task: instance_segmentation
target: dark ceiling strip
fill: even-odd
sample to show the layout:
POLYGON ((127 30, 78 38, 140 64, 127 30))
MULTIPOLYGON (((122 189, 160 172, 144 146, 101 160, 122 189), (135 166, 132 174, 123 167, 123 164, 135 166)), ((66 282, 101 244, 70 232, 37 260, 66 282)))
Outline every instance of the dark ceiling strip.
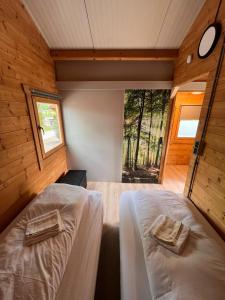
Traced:
POLYGON ((49 99, 58 100, 62 99, 62 96, 61 96, 57 94, 47 92, 36 89, 32 89, 31 91, 31 95, 37 97, 47 98, 49 99))

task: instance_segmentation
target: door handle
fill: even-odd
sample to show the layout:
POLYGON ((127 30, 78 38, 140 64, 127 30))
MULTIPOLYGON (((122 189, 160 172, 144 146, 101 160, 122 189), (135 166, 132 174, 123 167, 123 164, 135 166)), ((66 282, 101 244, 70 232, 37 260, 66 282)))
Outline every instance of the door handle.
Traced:
POLYGON ((40 131, 41 129, 44 135, 45 133, 44 128, 39 125, 38 128, 40 131))
POLYGON ((196 155, 202 156, 204 152, 205 146, 206 144, 204 140, 200 140, 202 141, 196 141, 193 148, 193 153, 196 155))

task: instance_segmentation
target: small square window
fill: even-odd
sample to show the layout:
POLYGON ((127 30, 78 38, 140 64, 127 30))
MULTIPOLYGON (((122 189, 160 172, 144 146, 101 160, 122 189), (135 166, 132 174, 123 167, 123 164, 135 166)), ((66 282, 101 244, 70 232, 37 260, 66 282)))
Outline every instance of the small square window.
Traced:
POLYGON ((197 131, 199 122, 200 114, 201 110, 201 106, 197 105, 184 105, 182 106, 181 107, 180 114, 180 118, 179 123, 177 137, 180 138, 195 138, 196 136, 197 131))
POLYGON ((179 124, 178 134, 178 138, 195 138, 196 136, 199 120, 181 120, 179 124))

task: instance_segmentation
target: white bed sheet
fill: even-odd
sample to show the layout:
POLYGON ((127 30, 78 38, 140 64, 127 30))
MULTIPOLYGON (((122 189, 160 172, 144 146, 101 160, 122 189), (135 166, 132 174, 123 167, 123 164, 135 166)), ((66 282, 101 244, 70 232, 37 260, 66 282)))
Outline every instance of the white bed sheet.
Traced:
POLYGON ((142 190, 133 193, 133 199, 139 231, 141 236, 143 247, 150 288, 153 299, 159 299, 170 300, 174 299, 190 300, 208 300, 215 299, 220 300, 224 299, 225 291, 225 244, 190 201, 188 199, 179 197, 174 193, 170 191, 161 191, 157 190, 147 191, 142 190), (180 221, 186 226, 190 228, 190 233, 182 253, 178 255, 172 252, 160 245, 148 235, 149 228, 159 214, 165 214, 172 218, 180 221))
POLYGON ((225 244, 190 201, 173 193, 166 191, 141 191, 135 192, 130 191, 122 194, 121 199, 121 217, 125 219, 126 215, 132 215, 130 225, 127 221, 126 229, 122 219, 121 234, 121 272, 121 291, 123 300, 147 299, 147 298, 137 297, 137 290, 142 290, 140 277, 136 278, 132 273, 141 271, 137 268, 133 268, 133 261, 141 242, 148 280, 149 290, 151 295, 148 299, 194 299, 198 300, 203 299, 224 299, 225 265, 225 244), (159 213, 163 213, 175 218, 180 219, 193 230, 182 255, 176 255, 164 248, 157 245, 157 243, 145 236, 145 232, 153 220, 159 213), (173 280, 173 285, 167 283, 173 280))
POLYGON ((94 299, 95 288, 97 272, 102 230, 103 216, 103 209, 101 199, 101 195, 99 192, 89 191, 88 205, 84 211, 79 230, 76 237, 62 282, 57 294, 56 300, 90 300, 94 299))
POLYGON ((121 285, 121 300, 152 300, 150 292, 148 279, 146 270, 144 257, 143 248, 135 217, 135 213, 133 205, 132 206, 131 195, 132 191, 124 193, 121 198, 120 205, 120 251, 121 285))
POLYGON ((88 202, 88 191, 80 187, 63 184, 51 184, 32 201, 32 205, 27 208, 25 212, 0 243, 0 298, 9 300, 22 297, 24 299, 40 299, 44 300, 55 299, 56 294, 62 280, 73 245, 74 241, 76 237, 76 233, 79 228, 84 209, 88 202), (41 242, 29 247, 24 244, 25 232, 28 221, 49 211, 58 209, 63 221, 64 230, 58 234, 41 242))
MULTIPOLYGON (((79 228, 77 233, 75 239, 63 278, 58 290, 56 297, 57 300, 93 300, 94 298, 96 281, 101 239, 103 220, 103 207, 101 199, 101 193, 96 191, 89 191, 88 201, 83 210, 83 215, 81 219, 79 228)), ((31 201, 0 235, 0 241, 4 238, 21 217, 25 214, 28 208, 32 205, 33 201, 31 201)))

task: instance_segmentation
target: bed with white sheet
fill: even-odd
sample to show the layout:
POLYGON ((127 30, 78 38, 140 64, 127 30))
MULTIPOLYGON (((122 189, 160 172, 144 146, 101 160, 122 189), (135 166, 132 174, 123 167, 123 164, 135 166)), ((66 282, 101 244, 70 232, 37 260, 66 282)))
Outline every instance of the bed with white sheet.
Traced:
POLYGON ((94 191, 88 191, 82 188, 65 184, 53 184, 48 187, 32 201, 0 235, 0 299, 4 300, 23 299, 36 299, 49 300, 54 299, 75 300, 94 299, 95 287, 102 230, 103 212, 101 197, 101 193, 94 191), (63 220, 65 229, 57 235, 29 247, 24 245, 24 237, 27 221, 54 209, 58 209, 63 220))
POLYGON ((87 206, 83 214, 79 230, 77 234, 77 238, 72 249, 71 253, 64 276, 56 297, 57 300, 83 300, 85 299, 90 300, 94 299, 97 272, 102 230, 103 214, 103 210, 100 193, 95 191, 89 191, 89 197, 87 206))
POLYGON ((153 190, 153 191, 141 190, 143 191, 130 191, 122 193, 120 204, 120 248, 121 270, 121 296, 122 300, 149 300, 153 299, 162 300, 206 300, 215 299, 220 300, 224 299, 225 291, 225 243, 204 218, 193 204, 187 199, 181 196, 168 191, 153 190), (154 221, 160 214, 169 216, 171 218, 181 221, 186 226, 190 227, 190 232, 181 254, 175 254, 158 243, 147 234, 150 227, 154 221))

